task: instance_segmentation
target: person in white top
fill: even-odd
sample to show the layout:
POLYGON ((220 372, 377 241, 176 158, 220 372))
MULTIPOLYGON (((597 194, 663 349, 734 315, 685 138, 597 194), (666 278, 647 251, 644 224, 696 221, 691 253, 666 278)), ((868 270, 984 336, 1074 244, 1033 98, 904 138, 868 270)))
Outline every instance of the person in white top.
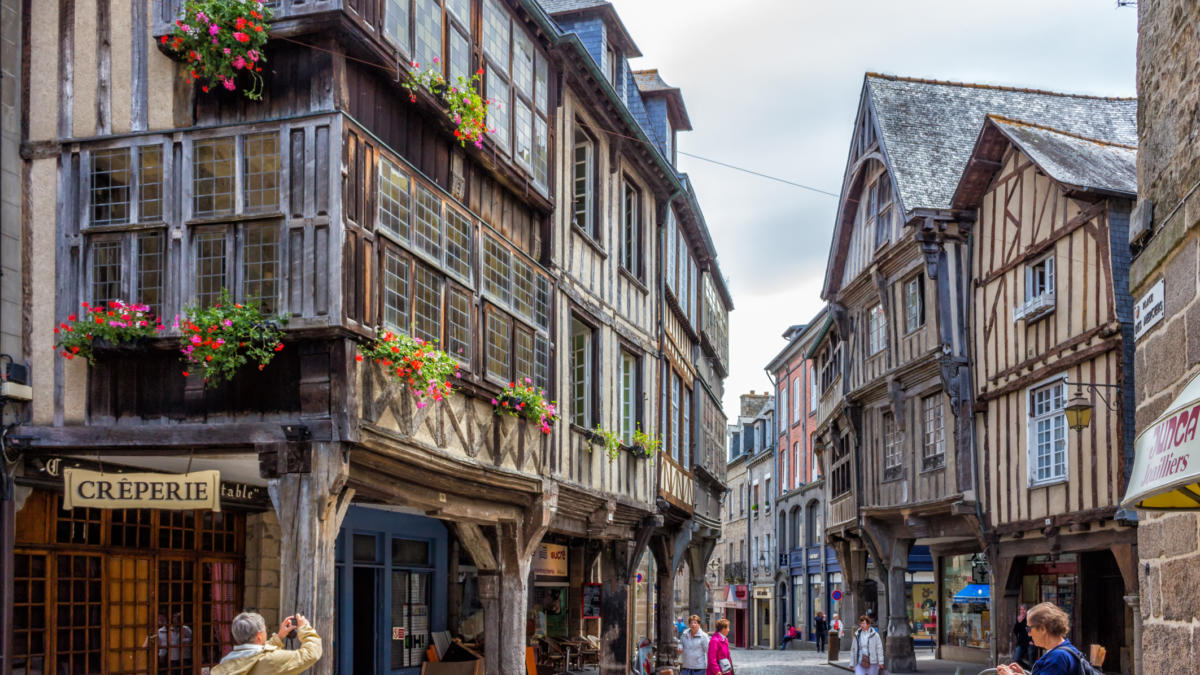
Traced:
POLYGON ((689 630, 684 631, 680 638, 682 653, 681 675, 705 675, 707 669, 708 653, 710 638, 701 628, 701 621, 699 616, 693 614, 689 619, 689 630))
POLYGON ((843 627, 838 614, 834 613, 832 616, 832 620, 830 626, 830 630, 835 633, 839 637, 839 641, 843 637, 842 632, 843 627))
POLYGON ((851 651, 851 662, 854 666, 855 675, 878 675, 884 659, 883 641, 877 630, 873 626, 870 618, 864 615, 859 618, 859 628, 855 631, 851 651))

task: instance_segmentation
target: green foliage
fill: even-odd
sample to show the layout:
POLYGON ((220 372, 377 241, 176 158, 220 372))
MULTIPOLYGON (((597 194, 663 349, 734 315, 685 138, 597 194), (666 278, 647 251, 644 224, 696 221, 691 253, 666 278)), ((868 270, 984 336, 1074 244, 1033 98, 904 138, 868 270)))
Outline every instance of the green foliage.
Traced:
POLYGON ((260 100, 263 88, 262 65, 266 60, 262 50, 268 39, 271 9, 254 0, 187 0, 181 17, 177 19, 172 34, 161 38, 162 45, 174 51, 187 67, 188 82, 201 81, 204 93, 219 86, 231 91, 236 90, 238 77, 248 78, 252 84, 241 92, 250 100, 260 100))
POLYGON ((126 343, 141 339, 153 337, 164 330, 164 326, 150 311, 148 306, 141 304, 127 304, 121 301, 110 301, 106 307, 92 306, 86 302, 81 303, 82 310, 79 315, 72 314, 53 331, 56 335, 55 349, 69 361, 78 356, 94 362, 94 340, 103 340, 113 344, 126 343))
POLYGON ((427 398, 439 401, 450 393, 453 387, 451 378, 461 378, 460 365, 448 353, 436 348, 436 342, 429 342, 403 334, 395 333, 379 328, 375 340, 359 346, 356 360, 360 362, 367 358, 384 367, 388 373, 407 386, 418 398, 417 407, 425 407, 427 398))
MULTIPOLYGON (((489 99, 485 99, 478 93, 480 88, 479 79, 483 72, 482 68, 468 78, 461 76, 457 76, 457 85, 451 85, 442 74, 439 58, 434 57, 434 66, 412 75, 410 79, 402 85, 410 91, 410 101, 416 102, 416 89, 424 88, 442 100, 448 106, 447 115, 456 125, 454 135, 463 147, 469 140, 478 148, 482 148, 482 137, 487 131, 486 122, 488 106, 495 102, 489 99)), ((415 70, 421 65, 413 60, 410 65, 415 70)))
POLYGON ((648 435, 641 430, 639 422, 633 434, 632 442, 636 446, 640 446, 643 452, 646 457, 654 457, 661 449, 662 441, 660 437, 648 435))
MULTIPOLYGON (((203 375, 206 386, 214 387, 233 378, 237 371, 249 362, 257 363, 260 372, 283 348, 281 324, 287 324, 288 315, 265 316, 260 310, 257 302, 234 303, 227 289, 222 289, 218 302, 210 307, 189 307, 182 318, 176 320, 181 334, 181 352, 188 369, 198 369, 203 375)), ((184 376, 189 376, 189 370, 184 370, 184 376)))
POLYGON ((594 432, 602 443, 609 460, 612 461, 616 459, 622 446, 622 440, 619 433, 615 431, 605 429, 599 426, 594 429, 594 432))
POLYGON ((550 425, 557 420, 557 410, 555 402, 547 402, 545 391, 539 387, 533 386, 531 378, 525 377, 523 383, 511 382, 497 398, 491 399, 491 403, 495 408, 497 414, 506 414, 538 422, 541 432, 548 435, 551 430, 550 425))

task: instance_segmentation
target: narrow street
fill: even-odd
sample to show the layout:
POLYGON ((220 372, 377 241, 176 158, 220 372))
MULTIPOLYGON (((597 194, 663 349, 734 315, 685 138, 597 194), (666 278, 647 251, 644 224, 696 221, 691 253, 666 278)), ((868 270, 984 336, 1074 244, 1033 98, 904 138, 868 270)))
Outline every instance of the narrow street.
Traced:
POLYGON ((843 669, 828 665, 826 655, 810 649, 785 651, 760 649, 751 650, 743 649, 730 650, 737 675, 806 675, 822 673, 846 673, 843 669))

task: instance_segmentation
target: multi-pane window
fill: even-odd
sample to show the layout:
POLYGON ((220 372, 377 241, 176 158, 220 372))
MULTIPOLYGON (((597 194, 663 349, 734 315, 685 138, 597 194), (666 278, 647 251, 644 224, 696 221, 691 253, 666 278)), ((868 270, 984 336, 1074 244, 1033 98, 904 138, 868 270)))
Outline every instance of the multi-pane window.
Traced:
POLYGON ((92 282, 91 301, 93 305, 102 307, 115 300, 123 300, 122 293, 122 241, 114 240, 93 241, 91 248, 92 264, 91 263, 92 282))
POLYGON ((441 204, 436 194, 431 190, 419 184, 415 184, 414 189, 413 245, 419 251, 429 255, 433 260, 441 261, 442 239, 440 210, 441 204))
POLYGON ((923 274, 919 273, 904 283, 905 320, 906 332, 914 331, 924 324, 925 318, 923 274))
POLYGON ((92 216, 91 221, 93 225, 104 225, 125 224, 130 222, 131 216, 130 212, 132 171, 130 165, 130 151, 126 148, 111 150, 97 150, 92 152, 91 193, 92 216))
POLYGON ((1029 454, 1030 478, 1033 485, 1067 478, 1067 449, 1066 422, 1064 409, 1065 383, 1061 380, 1029 390, 1029 454))
POLYGON ((496 300, 508 306, 522 319, 544 330, 549 328, 549 302, 550 296, 549 279, 535 265, 509 249, 490 233, 485 233, 483 243, 483 291, 496 300))
POLYGON ((496 144, 505 150, 509 149, 510 141, 511 108, 510 101, 511 87, 502 70, 490 64, 487 70, 487 97, 494 101, 487 107, 487 124, 489 129, 494 130, 491 135, 496 144))
POLYGON ((446 303, 446 334, 445 351, 455 358, 464 363, 470 363, 473 322, 472 298, 470 292, 453 284, 447 286, 446 303))
POLYGON ((483 18, 483 49, 488 59, 494 62, 504 70, 508 71, 510 60, 510 21, 506 11, 498 0, 483 0, 482 4, 483 18))
POLYGON ((165 268, 165 237, 163 232, 146 232, 137 235, 136 240, 137 249, 136 286, 136 294, 130 297, 141 303, 150 306, 153 311, 162 312, 165 268))
POLYGON ((235 137, 214 139, 198 140, 193 143, 193 215, 199 217, 232 213, 235 206, 235 137))
POLYGON ((892 225, 892 202, 891 183, 887 174, 883 172, 869 188, 868 202, 869 218, 875 222, 876 247, 882 246, 890 240, 892 225))
POLYGON ((884 311, 882 305, 877 305, 869 310, 868 324, 869 336, 869 354, 875 354, 883 350, 886 345, 886 321, 884 311))
POLYGON ((161 220, 163 216, 163 173, 162 150, 161 146, 142 146, 138 151, 139 167, 139 184, 140 188, 139 203, 139 222, 147 222, 161 220))
POLYGON ((902 459, 902 448, 901 435, 898 431, 892 414, 888 412, 883 414, 882 427, 882 438, 884 446, 884 468, 888 469, 900 467, 902 459))
POLYGON ((573 223, 594 239, 599 240, 599 229, 595 213, 596 187, 596 143, 583 129, 577 120, 574 135, 572 174, 572 207, 573 223))
POLYGON ((785 378, 782 386, 777 395, 780 426, 780 433, 784 433, 788 425, 788 384, 785 378))
POLYGON ((226 287, 227 235, 225 228, 197 230, 193 238, 193 252, 195 264, 194 280, 197 304, 201 306, 211 306, 219 299, 221 290, 226 287))
POLYGON ((682 384, 680 376, 672 373, 670 381, 671 391, 670 405, 672 434, 671 435, 671 455, 677 461, 682 461, 682 431, 679 421, 681 417, 680 413, 682 384))
POLYGON ((442 0, 386 0, 383 35, 413 61, 417 62, 419 70, 435 69, 454 83, 459 76, 466 76, 470 71, 470 0, 445 0, 444 10, 442 0))
POLYGON ((483 290, 504 303, 511 303, 511 263, 512 253, 499 240, 489 234, 485 234, 483 245, 483 290))
POLYGON ((923 442, 923 456, 926 468, 931 468, 936 465, 940 465, 944 458, 945 444, 943 417, 943 408, 939 394, 922 398, 923 442))
POLYGON ((462 280, 469 283, 472 279, 471 257, 474 243, 474 228, 472 222, 462 213, 447 205, 444 210, 445 250, 445 268, 462 280))
POLYGON ((534 335, 532 331, 523 327, 517 327, 514 332, 514 379, 519 382, 523 382, 525 378, 532 378, 534 374, 534 335))
POLYGON ((406 173, 401 172, 395 164, 385 158, 381 158, 379 166, 378 226, 405 241, 409 241, 411 211, 410 180, 406 173))
POLYGON ((691 421, 692 391, 684 385, 683 389, 682 406, 682 421, 681 425, 682 433, 682 456, 681 460, 686 468, 690 468, 692 455, 691 450, 691 421))
POLYGON ((512 319, 502 312, 490 308, 486 313, 486 360, 485 367, 487 375, 506 381, 510 379, 512 353, 512 319))
POLYGON ((667 287, 674 295, 677 291, 676 270, 676 253, 678 230, 673 208, 667 207, 667 219, 665 235, 665 279, 667 287))
POLYGON ((831 456, 830 487, 830 496, 836 498, 850 492, 851 486, 851 463, 850 440, 848 434, 834 439, 831 456))
POLYGON ((243 155, 244 163, 243 184, 244 211, 248 213, 253 212, 269 212, 277 209, 279 202, 279 164, 278 133, 263 133, 244 136, 243 142, 243 155))
POLYGON ((622 182, 623 190, 623 201, 620 260, 622 268, 640 278, 642 273, 641 253, 642 229, 642 219, 640 205, 641 193, 627 176, 622 182))
POLYGON ((1026 301, 1045 295, 1052 295, 1055 290, 1055 263, 1052 255, 1026 267, 1026 276, 1025 297, 1026 301))
POLYGON ((569 356, 570 360, 569 381, 569 390, 571 405, 571 422, 580 427, 591 428, 593 420, 593 397, 592 392, 594 383, 593 364, 595 329, 572 315, 570 329, 569 356))
POLYGON ((242 297, 247 300, 257 300, 264 312, 270 313, 275 311, 279 292, 279 227, 273 223, 246 224, 243 229, 242 262, 242 297))
POLYGON ((831 331, 829 343, 823 351, 819 359, 820 367, 820 382, 822 395, 827 394, 834 381, 840 376, 841 342, 836 333, 831 331))
POLYGON ((433 63, 436 57, 440 62, 442 55, 442 10, 440 0, 415 0, 414 24, 415 46, 413 57, 424 68, 434 67, 440 69, 433 63))
POLYGON ((426 341, 440 341, 441 325, 441 297, 443 280, 441 276, 425 265, 415 264, 413 270, 413 336, 426 341))
POLYGON ((384 28, 384 36, 407 53, 410 49, 410 31, 411 27, 410 0, 386 0, 384 28))
POLYGON ((513 20, 503 6, 495 0, 483 0, 483 54, 486 62, 487 96, 497 101, 488 107, 488 127, 496 129, 491 138, 506 152, 510 151, 517 165, 525 169, 543 191, 547 189, 548 157, 548 104, 549 88, 548 67, 545 56, 525 31, 522 22, 513 20))
POLYGON ((628 351, 621 350, 621 358, 620 403, 619 412, 621 420, 621 430, 622 438, 627 442, 631 442, 638 420, 637 415, 640 398, 640 375, 637 357, 628 351))
POLYGON ((802 384, 803 376, 806 368, 803 364, 800 370, 792 381, 793 386, 792 403, 792 425, 800 424, 803 410, 802 399, 802 384))
POLYGON ((409 323, 409 263, 407 259, 394 250, 386 248, 384 252, 383 279, 383 319, 385 326, 393 330, 407 332, 409 323))

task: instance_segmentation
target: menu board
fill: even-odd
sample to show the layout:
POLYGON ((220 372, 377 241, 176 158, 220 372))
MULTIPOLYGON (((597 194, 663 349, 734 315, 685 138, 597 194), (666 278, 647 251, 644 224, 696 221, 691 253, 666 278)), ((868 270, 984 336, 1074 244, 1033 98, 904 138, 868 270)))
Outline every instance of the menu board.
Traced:
POLYGON ((597 583, 587 583, 583 585, 582 602, 582 619, 599 619, 601 607, 601 584, 597 583))

